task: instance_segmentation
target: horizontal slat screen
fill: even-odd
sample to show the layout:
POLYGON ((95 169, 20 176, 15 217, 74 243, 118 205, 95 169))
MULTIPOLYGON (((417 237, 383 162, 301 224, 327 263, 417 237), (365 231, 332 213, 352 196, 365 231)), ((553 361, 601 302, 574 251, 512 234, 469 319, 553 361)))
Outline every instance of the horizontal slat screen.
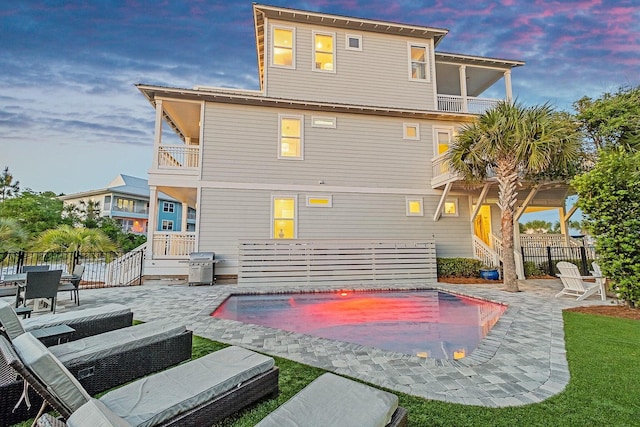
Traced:
POLYGON ((409 241, 383 240, 374 241, 364 240, 255 240, 239 242, 239 260, 238 285, 276 285, 287 283, 299 285, 308 284, 340 284, 348 285, 374 283, 399 283, 433 281, 437 280, 435 241, 430 239, 409 241))

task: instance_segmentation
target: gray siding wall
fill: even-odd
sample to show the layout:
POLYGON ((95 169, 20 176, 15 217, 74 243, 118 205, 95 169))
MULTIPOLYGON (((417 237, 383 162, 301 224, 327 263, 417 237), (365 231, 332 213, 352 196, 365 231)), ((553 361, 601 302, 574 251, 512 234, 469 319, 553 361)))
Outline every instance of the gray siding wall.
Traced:
MULTIPOLYGON (((433 214, 438 202, 438 196, 424 196, 424 217, 406 217, 405 195, 391 194, 379 194, 308 192, 298 192, 298 239, 406 239, 435 238, 437 257, 472 257, 472 248, 467 198, 461 196, 459 201, 460 217, 443 217, 437 222, 433 222, 433 214), (305 207, 306 195, 331 194, 333 198, 333 207, 305 207)), ((237 273, 238 239, 271 239, 271 199, 273 195, 282 194, 291 195, 291 192, 274 192, 270 191, 203 188, 200 204, 202 210, 199 231, 199 251, 216 251, 216 258, 224 260, 216 268, 216 274, 233 274, 237 273)))
POLYGON ((431 47, 428 47, 430 76, 430 82, 409 81, 408 42, 430 45, 429 40, 366 32, 346 31, 341 29, 270 20, 265 36, 267 49, 265 59, 267 96, 273 97, 314 101, 411 109, 434 110, 434 81, 435 77, 434 54, 431 47), (296 27, 295 54, 295 69, 286 69, 271 66, 272 26, 296 27), (313 30, 335 33, 335 73, 312 71, 313 57, 313 30), (345 35, 347 34, 362 35, 362 51, 345 50, 345 35))

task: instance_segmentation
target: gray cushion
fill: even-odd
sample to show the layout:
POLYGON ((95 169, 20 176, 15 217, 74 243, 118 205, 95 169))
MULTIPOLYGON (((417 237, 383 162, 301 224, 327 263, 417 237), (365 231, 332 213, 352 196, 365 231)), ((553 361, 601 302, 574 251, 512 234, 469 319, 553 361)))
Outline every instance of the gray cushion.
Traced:
POLYGON ((95 399, 92 399, 83 405, 70 416, 66 422, 67 427, 130 427, 131 425, 123 419, 119 417, 110 410, 101 402, 95 399))
POLYGON ((103 359, 111 355, 137 348, 145 347, 154 343, 185 333, 186 327, 169 320, 158 320, 108 332, 84 338, 79 340, 61 344, 50 348, 51 352, 65 365, 69 366, 82 361, 89 362, 93 360, 103 359))
POLYGON ((25 330, 28 331, 40 328, 66 324, 86 322, 108 318, 114 316, 125 314, 131 312, 130 308, 120 304, 107 304, 98 307, 41 316, 24 319, 22 323, 25 330))
POLYGON ((383 427, 389 423, 398 405, 398 399, 396 395, 326 372, 262 420, 256 427, 323 427, 330 426, 353 427, 383 427))
POLYGON ((44 383, 53 395, 72 412, 79 408, 91 398, 87 393, 82 386, 71 374, 43 344, 30 333, 25 333, 15 338, 12 343, 18 355, 26 367, 43 383, 44 383))
POLYGON ((266 372, 274 366, 274 360, 270 357, 238 347, 233 346, 215 352, 203 357, 136 381, 108 393, 100 399, 109 409, 135 426, 153 426, 170 419, 181 413, 197 406, 237 386, 258 374, 266 372))
POLYGON ((0 300, 0 322, 10 340, 12 340, 18 336, 24 333, 25 331, 19 318, 13 309, 12 305, 3 300, 0 300))

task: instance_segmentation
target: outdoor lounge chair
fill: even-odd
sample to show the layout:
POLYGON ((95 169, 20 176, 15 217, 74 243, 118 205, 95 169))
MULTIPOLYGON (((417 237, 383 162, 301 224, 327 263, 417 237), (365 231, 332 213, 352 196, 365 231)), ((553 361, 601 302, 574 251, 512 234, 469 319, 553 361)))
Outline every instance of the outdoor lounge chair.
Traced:
POLYGON ((556 266, 560 272, 557 276, 561 279, 563 285, 563 289, 555 295, 556 298, 562 295, 567 295, 576 296, 578 301, 580 301, 592 295, 599 294, 602 300, 606 300, 606 295, 603 281, 597 280, 597 278, 593 276, 581 276, 580 272, 577 266, 568 262, 561 261, 563 262, 558 262, 556 266), (587 282, 583 279, 594 279, 596 282, 587 282))
MULTIPOLYGON (((50 351, 80 382, 89 393, 95 394, 182 362, 191 358, 192 332, 169 320, 161 320, 111 331, 51 347, 50 351)), ((2 399, 0 406, 0 425, 18 422, 35 415, 35 407, 30 409, 22 405, 14 412, 14 406, 20 399, 24 387, 23 382, 7 364, 0 360, 0 395, 2 399)), ((5 331, 12 343, 26 332, 15 335, 15 324, 20 322, 14 312, 14 318, 10 323, 14 324, 10 334, 5 331)), ((29 395, 33 401, 41 402, 37 395, 29 395)), ((6 312, 3 316, 4 320, 9 317, 6 312)))
POLYGON ((317 427, 333 426, 348 427, 392 427, 406 426, 408 422, 406 409, 398 406, 398 396, 331 373, 325 373, 319 377, 257 424, 256 427, 277 427, 294 426, 317 427))
POLYGON ((10 366, 18 372, 63 419, 58 420, 47 414, 37 419, 38 425, 65 425, 63 420, 70 426, 188 426, 201 426, 214 424, 231 414, 268 396, 275 396, 278 392, 278 370, 272 358, 240 347, 232 346, 209 354, 200 358, 138 380, 107 393, 97 400, 91 398, 87 392, 51 352, 28 332, 15 339, 13 347, 4 337, 0 337, 0 352, 10 366))

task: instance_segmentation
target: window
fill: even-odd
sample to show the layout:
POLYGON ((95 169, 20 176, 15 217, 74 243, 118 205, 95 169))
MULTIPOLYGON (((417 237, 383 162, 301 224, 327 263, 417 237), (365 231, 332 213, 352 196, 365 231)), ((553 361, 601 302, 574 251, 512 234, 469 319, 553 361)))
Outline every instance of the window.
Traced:
POLYGON ((423 202, 422 198, 416 198, 406 197, 406 216, 424 216, 423 207, 423 202))
POLYGON ((448 151, 452 140, 453 128, 445 127, 447 128, 434 128, 434 141, 435 145, 434 149, 436 154, 436 157, 448 151))
POLYGON ((279 147, 278 158, 303 159, 303 116, 293 116, 279 115, 279 147))
POLYGON ((117 207, 115 210, 125 212, 134 212, 135 210, 135 201, 127 199, 124 199, 118 198, 116 203, 117 207))
POLYGON ((272 65, 287 68, 295 68, 295 48, 294 44, 295 36, 295 29, 278 27, 273 27, 273 44, 272 65))
POLYGON ((273 205, 272 218, 272 235, 274 239, 292 239, 296 237, 296 196, 274 196, 272 204, 273 205))
POLYGON ((306 207, 332 207, 332 195, 318 195, 314 196, 308 195, 306 197, 306 207))
POLYGON ((362 51, 362 36, 358 35, 346 34, 345 47, 346 50, 349 50, 362 51))
POLYGON ((335 72, 335 51, 334 34, 330 33, 316 33, 314 30, 313 34, 314 48, 314 63, 312 69, 318 71, 335 72))
POLYGON ((161 229, 164 230, 169 231, 173 230, 173 221, 171 220, 162 220, 161 229))
POLYGON ((175 206, 173 202, 163 202, 163 212, 166 212, 173 213, 175 209, 175 206))
POLYGON ((403 126, 403 139, 414 140, 420 140, 419 128, 419 124, 404 123, 403 126))
POLYGON ((410 65, 409 76, 410 80, 429 81, 429 71, 427 59, 428 59, 428 53, 427 46, 410 44, 409 47, 409 55, 410 65))
POLYGON ((458 216, 458 199, 456 198, 454 199, 446 199, 443 208, 443 216, 458 216))
POLYGON ((103 206, 104 204, 104 210, 107 211, 111 210, 111 197, 112 196, 108 195, 104 197, 104 201, 103 206))
POLYGON ((312 117, 312 127, 325 128, 336 128, 336 118, 334 117, 325 117, 316 116, 312 117))

